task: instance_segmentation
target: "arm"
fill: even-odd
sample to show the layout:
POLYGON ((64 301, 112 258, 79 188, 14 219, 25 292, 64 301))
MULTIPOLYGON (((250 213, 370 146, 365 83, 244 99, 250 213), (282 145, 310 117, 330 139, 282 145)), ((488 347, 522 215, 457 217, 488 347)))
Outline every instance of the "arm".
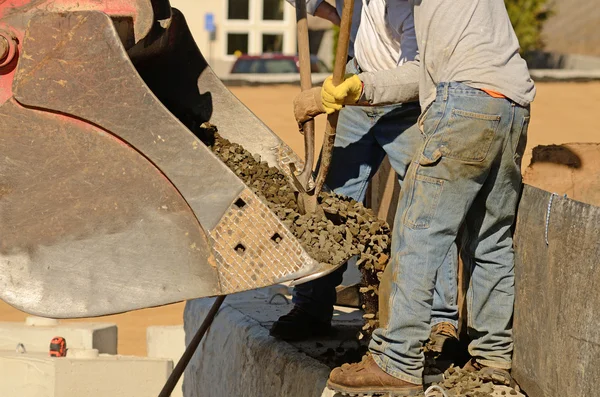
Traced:
POLYGON ((318 6, 315 11, 313 15, 329 21, 338 27, 341 23, 341 19, 335 7, 328 3, 323 0, 318 6))
POLYGON ((414 60, 403 64, 394 69, 363 73, 359 74, 358 76, 364 85, 363 91, 357 105, 379 105, 397 103, 405 103, 414 101, 418 99, 419 83, 419 68, 420 60, 418 54, 414 60))
MULTIPOLYGON (((306 2, 307 13, 314 16, 327 20, 334 24, 339 26, 341 21, 339 16, 335 7, 323 0, 305 0, 306 2)), ((295 7, 296 0, 285 0, 290 4, 295 7)))

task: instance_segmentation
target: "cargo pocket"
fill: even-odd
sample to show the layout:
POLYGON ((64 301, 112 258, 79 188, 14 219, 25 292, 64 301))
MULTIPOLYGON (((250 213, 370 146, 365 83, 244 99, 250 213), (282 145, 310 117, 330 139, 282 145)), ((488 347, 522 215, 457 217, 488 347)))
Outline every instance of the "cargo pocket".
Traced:
POLYGON ((412 190, 411 200, 408 206, 405 216, 405 224, 412 229, 425 229, 429 228, 432 220, 437 210, 443 186, 443 180, 420 175, 416 175, 412 190))
POLYGON ((516 141, 513 148, 513 152, 514 160, 517 165, 521 166, 522 157, 524 153, 526 147, 527 141, 527 134, 530 118, 529 116, 524 117, 522 122, 520 131, 518 135, 515 140, 516 141))
POLYGON ((500 115, 493 115, 471 112, 458 109, 453 109, 448 123, 448 127, 442 139, 442 146, 444 157, 450 158, 467 162, 482 162, 486 158, 494 139, 501 117, 500 115))

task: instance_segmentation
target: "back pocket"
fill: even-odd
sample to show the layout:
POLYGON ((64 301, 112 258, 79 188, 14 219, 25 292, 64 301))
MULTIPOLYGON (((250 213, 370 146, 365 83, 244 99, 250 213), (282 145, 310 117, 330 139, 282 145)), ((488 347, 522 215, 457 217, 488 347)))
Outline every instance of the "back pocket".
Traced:
POLYGON ((451 158, 467 162, 482 162, 486 158, 494 139, 501 117, 500 115, 491 115, 466 111, 458 109, 453 109, 448 123, 448 127, 445 132, 442 141, 444 157, 451 158))
POLYGON ((405 224, 412 229, 425 229, 429 228, 432 220, 437 210, 443 186, 443 180, 416 174, 411 197, 411 201, 408 206, 405 218, 405 224))

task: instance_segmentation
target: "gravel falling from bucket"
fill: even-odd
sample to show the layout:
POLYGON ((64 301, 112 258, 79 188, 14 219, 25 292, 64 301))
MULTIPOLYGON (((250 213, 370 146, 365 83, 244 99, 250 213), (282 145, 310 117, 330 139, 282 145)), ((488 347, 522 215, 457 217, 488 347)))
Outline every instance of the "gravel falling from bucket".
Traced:
POLYGON ((391 241, 391 233, 387 223, 377 218, 373 211, 352 199, 328 192, 321 193, 318 200, 328 216, 313 214, 300 215, 295 196, 284 173, 275 167, 271 167, 257 155, 253 155, 238 144, 228 141, 219 135, 216 127, 205 123, 199 136, 203 141, 257 196, 263 200, 296 237, 307 252, 317 261, 329 264, 339 263, 353 256, 358 255, 357 264, 362 275, 360 292, 365 321, 359 339, 370 335, 378 325, 378 294, 379 280, 389 260, 391 241))

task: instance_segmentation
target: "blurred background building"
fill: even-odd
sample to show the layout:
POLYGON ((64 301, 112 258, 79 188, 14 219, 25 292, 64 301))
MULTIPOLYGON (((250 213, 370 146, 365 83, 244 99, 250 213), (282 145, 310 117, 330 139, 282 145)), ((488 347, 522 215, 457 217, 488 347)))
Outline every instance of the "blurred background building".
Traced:
MULTIPOLYGON (((252 55, 259 55, 265 53, 278 53, 286 55, 293 55, 297 53, 295 13, 295 9, 284 0, 212 0, 208 1, 188 0, 171 0, 172 6, 182 11, 186 17, 192 33, 202 52, 218 75, 224 76, 228 74, 236 58, 236 52, 252 55)), ((309 17, 311 52, 316 55, 328 65, 332 65, 333 33, 329 22, 313 17, 309 17)))
MULTIPOLYGON (((293 55, 297 53, 295 17, 295 9, 284 0, 171 0, 171 5, 184 13, 196 41, 205 56, 219 77, 227 77, 238 54, 259 55, 266 53, 293 55)), ((600 25, 600 3, 596 0, 505 0, 510 17, 531 68, 545 68, 591 70, 600 70, 600 34, 597 30, 600 25)), ((310 51, 330 67, 333 63, 334 36, 331 23, 309 15, 310 51)), ((333 5, 335 0, 326 0, 333 5)))

